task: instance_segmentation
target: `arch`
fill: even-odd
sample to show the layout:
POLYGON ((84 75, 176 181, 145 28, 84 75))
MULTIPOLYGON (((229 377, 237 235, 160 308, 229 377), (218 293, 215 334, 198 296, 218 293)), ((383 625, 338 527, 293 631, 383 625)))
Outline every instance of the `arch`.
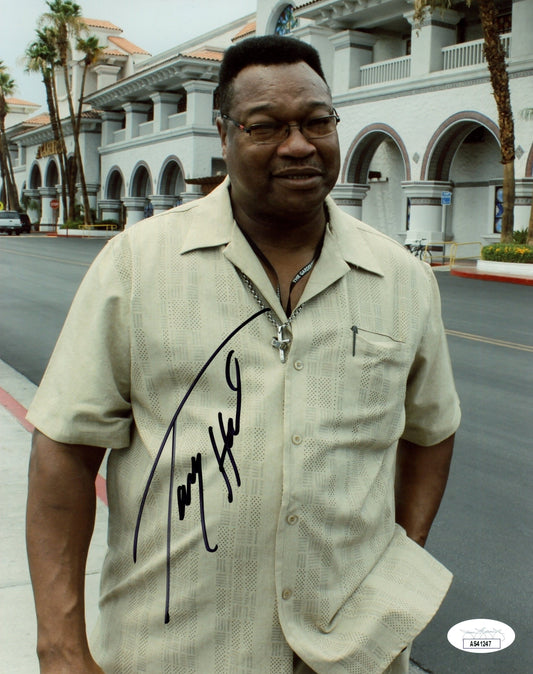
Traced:
POLYGON ((60 180, 60 176, 58 168, 56 161, 52 159, 47 165, 45 171, 45 187, 55 187, 59 184, 60 180))
POLYGON ((162 195, 177 196, 185 191, 184 173, 183 168, 177 157, 173 156, 167 158, 163 164, 158 181, 158 194, 162 195))
POLYGON ((123 198, 125 190, 125 182, 121 170, 114 165, 109 172, 106 180, 104 192, 105 199, 120 200, 123 198))
POLYGON ((29 178, 29 189, 39 189, 42 185, 42 179, 40 167, 35 162, 30 171, 29 178))
POLYGON ((383 141, 389 138, 393 140, 402 157, 405 173, 405 180, 411 180, 411 172, 410 163, 406 147, 399 135, 393 128, 385 124, 375 123, 366 127, 359 133, 350 146, 342 170, 342 182, 361 184, 367 184, 369 167, 374 154, 383 141))
POLYGON ((478 112, 472 111, 464 111, 455 114, 446 119, 435 132, 429 142, 424 156, 421 168, 421 180, 438 181, 448 181, 453 159, 458 149, 466 138, 479 126, 486 128, 495 138, 499 145, 500 139, 498 126, 488 117, 478 112))
POLYGON ((130 196, 135 197, 146 197, 153 193, 151 173, 148 167, 144 162, 140 162, 136 166, 133 171, 132 175, 130 196))

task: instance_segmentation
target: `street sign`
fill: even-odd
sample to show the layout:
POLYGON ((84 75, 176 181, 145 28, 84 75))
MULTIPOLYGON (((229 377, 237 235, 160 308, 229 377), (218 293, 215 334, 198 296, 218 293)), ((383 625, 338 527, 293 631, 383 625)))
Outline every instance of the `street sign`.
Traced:
POLYGON ((441 194, 441 205, 446 206, 451 204, 452 193, 448 191, 442 191, 441 194))
POLYGON ((4 206, 3 202, 0 201, 0 210, 1 212, 4 208, 4 206))
POLYGON ((56 199, 52 199, 50 203, 50 207, 55 210, 59 208, 59 201, 56 199))

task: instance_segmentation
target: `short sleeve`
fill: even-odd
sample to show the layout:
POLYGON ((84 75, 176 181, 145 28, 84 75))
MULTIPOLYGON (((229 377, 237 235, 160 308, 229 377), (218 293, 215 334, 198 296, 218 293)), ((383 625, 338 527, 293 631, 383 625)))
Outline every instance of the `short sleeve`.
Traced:
POLYGON ((403 438, 413 443, 428 446, 439 443, 454 433, 459 426, 461 414, 458 396, 456 392, 446 336, 441 316, 441 305, 439 289, 434 275, 429 266, 424 265, 428 291, 425 316, 421 316, 425 326, 423 335, 419 345, 408 377, 405 403, 406 423, 403 438))
POLYGON ((131 259, 127 239, 120 235, 106 245, 90 267, 76 294, 48 366, 27 415, 28 420, 42 432, 58 442, 118 448, 129 445, 131 417, 130 390, 130 335, 131 259))

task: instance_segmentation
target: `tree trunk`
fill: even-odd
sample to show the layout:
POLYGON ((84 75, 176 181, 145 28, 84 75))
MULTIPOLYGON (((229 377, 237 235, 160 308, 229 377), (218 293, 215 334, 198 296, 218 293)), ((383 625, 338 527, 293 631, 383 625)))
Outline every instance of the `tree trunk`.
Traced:
POLYGON ((78 172, 78 176, 81 184, 82 194, 82 198, 84 213, 84 224, 92 224, 92 216, 89 203, 85 179, 84 171, 79 142, 79 134, 77 131, 77 127, 68 75, 68 66, 65 61, 63 69, 64 77, 73 136, 74 140, 75 156, 78 172))
POLYGON ((528 237, 527 241, 528 245, 533 246, 533 195, 532 193, 531 201, 531 205, 529 221, 528 226, 528 237))
POLYGON ((4 122, 3 118, 0 124, 0 165, 6 196, 7 206, 9 210, 14 210, 19 211, 20 207, 17 189, 13 174, 12 165, 10 160, 8 142, 5 133, 4 122))
POLYGON ((501 242, 512 242, 512 236, 514 221, 515 180, 514 175, 514 125, 510 98, 509 81, 505 58, 505 54, 497 28, 497 12, 494 0, 478 0, 479 10, 484 40, 484 49, 490 75, 491 82, 498 112, 502 163, 504 167, 503 174, 504 210, 502 222, 501 242))

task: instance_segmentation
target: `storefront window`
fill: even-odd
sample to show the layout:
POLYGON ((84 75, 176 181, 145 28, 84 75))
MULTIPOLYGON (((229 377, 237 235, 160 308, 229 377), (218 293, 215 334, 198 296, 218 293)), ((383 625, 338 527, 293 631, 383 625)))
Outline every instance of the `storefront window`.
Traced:
POLYGON ((493 232, 500 234, 502 228, 503 206, 503 187, 496 187, 495 194, 495 206, 494 227, 493 232))

